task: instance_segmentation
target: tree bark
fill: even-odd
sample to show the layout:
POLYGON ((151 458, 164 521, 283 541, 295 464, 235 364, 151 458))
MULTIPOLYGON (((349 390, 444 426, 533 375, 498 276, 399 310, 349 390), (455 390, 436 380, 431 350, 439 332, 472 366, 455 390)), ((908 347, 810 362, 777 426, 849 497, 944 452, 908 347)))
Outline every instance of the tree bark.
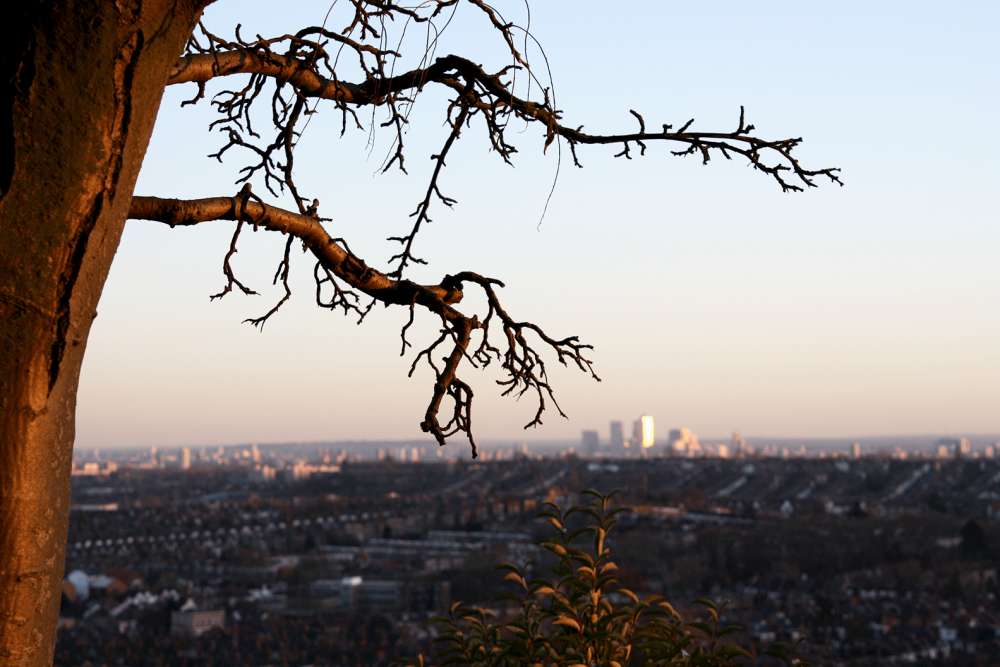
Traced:
POLYGON ((9 37, 0 48, 0 68, 5 82, 0 94, 0 667, 52 664, 69 510, 69 486, 79 372, 90 326, 122 229, 168 75, 201 13, 197 0, 106 0, 24 1, 4 10, 9 37))

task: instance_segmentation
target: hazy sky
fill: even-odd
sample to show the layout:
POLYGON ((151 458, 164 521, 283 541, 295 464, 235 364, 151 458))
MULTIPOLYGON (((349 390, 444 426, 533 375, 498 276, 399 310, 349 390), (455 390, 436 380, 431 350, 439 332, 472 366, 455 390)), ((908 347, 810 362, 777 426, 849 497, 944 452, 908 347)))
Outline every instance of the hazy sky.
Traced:
MULTIPOLYGON (((804 136, 801 155, 809 166, 842 166, 846 184, 790 195, 741 163, 672 158, 657 146, 643 160, 612 160, 613 149, 583 148, 583 171, 566 164, 541 229, 537 225, 556 162, 541 153, 541 128, 511 132, 522 151, 513 170, 489 153, 483 131, 466 132, 442 179, 442 190, 460 200, 453 212, 438 210, 416 250, 432 263, 412 275, 427 282, 466 268, 505 279, 504 298, 514 316, 537 321, 555 336, 577 334, 592 344, 602 384, 560 368, 553 379, 569 421, 552 413, 541 428, 521 435, 534 405, 496 398, 495 373, 464 372, 478 393, 474 413, 480 438, 560 438, 648 412, 661 430, 683 424, 702 434, 836 435, 1000 431, 1000 229, 997 210, 1000 138, 995 130, 1000 99, 1000 4, 920 2, 560 2, 544 0, 532 3, 532 29, 546 48, 566 122, 595 131, 632 130, 629 107, 642 111, 650 124, 696 119, 695 128, 729 130, 742 103, 764 137, 804 136)), ((293 266, 294 299, 259 333, 240 320, 263 313, 280 294, 269 285, 283 242, 275 233, 245 234, 235 265, 242 279, 265 295, 208 300, 223 284, 221 263, 233 225, 222 221, 174 231, 157 223, 129 222, 105 290, 85 360, 78 410, 78 444, 87 447, 417 436, 432 382, 427 371, 406 379, 410 359, 397 356, 405 310, 377 308, 363 325, 313 305, 312 262, 300 254, 293 266)), ((430 93, 417 105, 409 137, 409 177, 376 174, 389 141, 384 134, 370 152, 361 133, 338 140, 339 116, 329 108, 312 120, 298 157, 300 182, 321 201, 332 232, 377 266, 395 251, 383 238, 406 230, 443 137, 441 97, 430 93)), ((235 153, 222 165, 205 158, 221 141, 205 129, 213 116, 207 104, 179 109, 192 88, 168 89, 136 193, 188 197, 229 195, 243 158, 235 153)), ((229 2, 213 5, 206 21, 218 31, 242 21, 245 33, 277 34, 322 21, 328 2, 229 2)), ((445 35, 441 53, 461 52, 495 69, 504 63, 501 43, 468 7, 445 35)), ((510 16, 524 21, 523 2, 499 3, 510 16)), ((435 331, 431 316, 423 315, 424 337, 435 331)))

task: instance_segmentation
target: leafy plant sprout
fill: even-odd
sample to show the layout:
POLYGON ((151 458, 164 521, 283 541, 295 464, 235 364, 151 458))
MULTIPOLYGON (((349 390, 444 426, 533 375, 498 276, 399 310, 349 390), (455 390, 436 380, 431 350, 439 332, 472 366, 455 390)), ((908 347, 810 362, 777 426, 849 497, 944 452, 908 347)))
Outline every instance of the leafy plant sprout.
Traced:
POLYGON ((505 580, 517 587, 510 599, 516 610, 509 620, 497 620, 493 611, 456 602, 445 616, 437 618, 436 659, 433 663, 421 655, 407 667, 466 665, 473 667, 730 667, 760 664, 804 666, 808 663, 784 644, 774 643, 767 646, 747 645, 740 640, 741 627, 724 621, 721 607, 707 597, 694 600, 700 614, 686 615, 660 594, 643 597, 621 584, 609 537, 623 508, 612 506, 613 495, 590 490, 582 492, 589 502, 562 510, 558 505, 546 503, 540 516, 549 524, 553 535, 540 545, 554 557, 554 563, 545 576, 531 577, 515 564, 501 564, 505 580))

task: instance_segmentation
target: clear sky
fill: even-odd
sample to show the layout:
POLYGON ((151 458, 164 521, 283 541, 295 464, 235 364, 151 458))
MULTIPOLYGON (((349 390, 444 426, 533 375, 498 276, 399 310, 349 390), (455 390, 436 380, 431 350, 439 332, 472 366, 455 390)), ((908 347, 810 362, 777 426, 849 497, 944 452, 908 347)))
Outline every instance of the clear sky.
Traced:
MULTIPOLYGON (((533 2, 531 27, 546 49, 567 123, 602 131, 632 130, 631 107, 644 113, 649 123, 681 123, 693 116, 696 128, 729 130, 743 105, 763 136, 804 136, 801 154, 809 166, 842 166, 846 184, 790 195, 741 164, 673 158, 656 146, 645 159, 617 160, 602 146, 582 149, 583 171, 565 164, 547 216, 537 225, 555 166, 554 154, 542 156, 540 127, 513 134, 521 150, 515 170, 501 165, 481 131, 466 132, 442 179, 442 190, 460 200, 454 211, 438 211, 416 250, 432 263, 412 275, 427 282, 466 268, 506 280, 504 296, 513 315, 538 322, 554 335, 577 334, 594 345, 600 385, 573 371, 553 373, 567 421, 552 413, 541 428, 521 435, 534 406, 497 398, 494 373, 464 372, 478 393, 474 412, 479 438, 576 438, 581 428, 607 430, 607 421, 652 413, 660 430, 683 424, 704 435, 743 433, 792 436, 1000 431, 1000 223, 998 212, 1000 73, 1000 4, 993 2, 573 2, 533 2)), ((241 278, 265 296, 207 299, 223 285, 221 263, 233 225, 224 221, 175 230, 150 222, 129 222, 91 334, 80 390, 77 443, 85 447, 332 439, 416 437, 432 382, 427 372, 406 379, 409 360, 398 357, 403 310, 377 308, 363 325, 314 306, 309 258, 300 255, 293 266, 294 299, 260 333, 240 321, 265 311, 280 294, 269 285, 283 242, 273 233, 246 234, 235 264, 241 278)), ((444 139, 440 99, 431 94, 414 113, 409 139, 409 176, 375 175, 389 141, 381 134, 370 152, 361 133, 338 140, 339 116, 330 108, 313 119, 299 153, 300 180, 355 251, 380 267, 394 250, 383 238, 404 231, 431 169, 429 157, 444 139)), ((194 86, 168 90, 136 193, 186 197, 230 195, 241 157, 219 164, 204 157, 221 143, 206 128, 213 116, 208 105, 178 108, 194 86)), ((206 22, 218 32, 242 21, 245 33, 277 34, 322 21, 329 2, 222 2, 210 8, 206 22)), ((460 52, 495 69, 504 63, 501 43, 468 7, 446 34, 440 53, 460 52)), ((523 22, 522 1, 498 4, 523 22)), ((432 335, 435 323, 425 315, 422 336, 432 335)))

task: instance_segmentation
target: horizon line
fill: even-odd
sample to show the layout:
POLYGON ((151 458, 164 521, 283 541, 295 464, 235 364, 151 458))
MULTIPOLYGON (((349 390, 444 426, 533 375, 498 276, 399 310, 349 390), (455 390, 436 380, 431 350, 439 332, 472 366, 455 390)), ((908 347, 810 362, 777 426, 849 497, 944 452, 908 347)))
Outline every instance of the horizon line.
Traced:
MULTIPOLYGON (((154 447, 166 449, 236 447, 255 445, 263 447, 277 447, 297 445, 391 445, 436 444, 432 439, 420 438, 371 438, 310 439, 306 440, 257 441, 250 440, 209 443, 199 443, 156 445, 128 445, 74 446, 74 451, 110 449, 121 450, 146 450, 154 447)), ((941 432, 872 434, 866 435, 807 436, 778 436, 742 435, 747 441, 782 442, 797 441, 803 444, 827 442, 856 441, 863 445, 867 441, 903 440, 908 439, 923 440, 960 437, 972 440, 991 440, 1000 441, 1000 431, 971 433, 970 432, 941 432)), ((517 445, 555 446, 579 443, 579 438, 568 437, 540 438, 493 437, 476 440, 480 445, 490 447, 517 445)), ((726 436, 697 436, 704 442, 724 442, 730 440, 731 434, 726 436)), ((666 441, 657 439, 654 447, 667 445, 666 441)))

